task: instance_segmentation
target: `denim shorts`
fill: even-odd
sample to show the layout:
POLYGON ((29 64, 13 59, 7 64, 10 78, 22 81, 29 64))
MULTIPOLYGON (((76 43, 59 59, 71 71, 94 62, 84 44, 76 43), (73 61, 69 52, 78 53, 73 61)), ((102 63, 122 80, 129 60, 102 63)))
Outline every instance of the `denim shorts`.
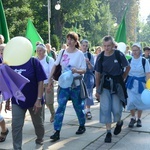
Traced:
POLYGON ((118 96, 116 95, 118 94, 111 94, 109 90, 104 88, 103 89, 102 94, 100 96, 100 123, 102 123, 106 124, 119 121, 121 119, 123 107, 122 108, 122 103, 118 96), (113 115, 113 119, 112 117, 113 115))

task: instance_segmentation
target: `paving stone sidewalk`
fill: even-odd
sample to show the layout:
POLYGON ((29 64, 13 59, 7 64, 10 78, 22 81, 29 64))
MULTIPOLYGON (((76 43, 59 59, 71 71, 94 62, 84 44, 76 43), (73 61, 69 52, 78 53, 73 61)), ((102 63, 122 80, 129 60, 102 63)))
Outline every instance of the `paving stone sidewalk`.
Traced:
MULTIPOLYGON (((143 126, 140 128, 135 127, 132 129, 128 128, 128 124, 130 120, 130 115, 128 111, 123 111, 123 115, 122 117, 124 121, 124 126, 123 124, 122 132, 118 135, 113 135, 112 138, 112 143, 104 143, 104 139, 106 135, 106 130, 104 125, 99 123, 99 104, 95 99, 95 105, 91 108, 92 116, 92 120, 87 120, 86 125, 86 131, 84 134, 80 135, 76 135, 75 133, 78 128, 78 123, 76 115, 72 105, 71 101, 68 102, 65 114, 62 130, 60 136, 60 140, 56 142, 52 143, 49 137, 53 134, 53 124, 49 122, 50 114, 48 109, 46 107, 45 112, 45 131, 44 144, 43 146, 37 145, 35 143, 35 139, 36 137, 34 133, 34 129, 29 114, 26 115, 25 124, 24 123, 23 134, 23 145, 22 149, 25 150, 42 150, 40 149, 49 150, 150 150, 150 111, 144 111, 143 113, 142 120, 143 126)), ((1 143, 0 144, 0 150, 11 150, 13 149, 12 145, 11 126, 11 111, 6 114, 3 110, 3 115, 5 118, 6 122, 10 132, 9 133, 5 142, 1 143)), ((57 108, 57 103, 55 98, 55 108, 57 108)), ((115 124, 113 124, 112 134, 115 126, 115 124)))

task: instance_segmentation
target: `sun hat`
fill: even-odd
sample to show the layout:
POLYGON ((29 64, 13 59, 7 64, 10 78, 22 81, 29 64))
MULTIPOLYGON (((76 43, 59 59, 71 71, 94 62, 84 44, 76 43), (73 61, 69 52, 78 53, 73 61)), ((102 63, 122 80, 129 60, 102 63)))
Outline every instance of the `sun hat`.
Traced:
POLYGON ((142 49, 140 43, 135 43, 131 46, 133 47, 136 46, 137 47, 141 50, 142 49))

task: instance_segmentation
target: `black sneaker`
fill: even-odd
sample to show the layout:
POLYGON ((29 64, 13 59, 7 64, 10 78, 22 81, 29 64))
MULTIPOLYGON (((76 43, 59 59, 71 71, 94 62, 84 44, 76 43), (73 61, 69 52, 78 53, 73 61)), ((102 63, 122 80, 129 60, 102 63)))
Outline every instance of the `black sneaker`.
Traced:
POLYGON ((109 131, 106 135, 104 142, 107 143, 111 143, 111 141, 112 135, 109 131))
POLYGON ((133 128, 135 123, 136 123, 136 119, 131 118, 131 120, 128 126, 129 128, 133 128))
POLYGON ((140 119, 138 119, 137 122, 137 127, 142 127, 142 124, 140 119))
POLYGON ((86 130, 85 126, 79 126, 78 130, 77 130, 76 134, 83 134, 86 130))
POLYGON ((123 121, 122 120, 119 124, 117 123, 115 128, 114 131, 114 135, 118 135, 121 131, 121 129, 123 125, 123 121))
POLYGON ((56 131, 51 137, 50 135, 50 139, 53 139, 53 141, 56 141, 60 139, 60 131, 56 131))
POLYGON ((43 145, 43 140, 41 139, 36 139, 35 142, 36 144, 43 145))

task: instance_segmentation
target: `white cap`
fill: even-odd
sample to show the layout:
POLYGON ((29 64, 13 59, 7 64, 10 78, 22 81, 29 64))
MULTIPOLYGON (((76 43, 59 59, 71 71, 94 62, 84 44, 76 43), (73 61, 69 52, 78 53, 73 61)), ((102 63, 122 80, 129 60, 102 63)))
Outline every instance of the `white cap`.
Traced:
POLYGON ((139 48, 141 50, 142 49, 140 43, 134 43, 132 46, 132 47, 135 46, 139 48))

